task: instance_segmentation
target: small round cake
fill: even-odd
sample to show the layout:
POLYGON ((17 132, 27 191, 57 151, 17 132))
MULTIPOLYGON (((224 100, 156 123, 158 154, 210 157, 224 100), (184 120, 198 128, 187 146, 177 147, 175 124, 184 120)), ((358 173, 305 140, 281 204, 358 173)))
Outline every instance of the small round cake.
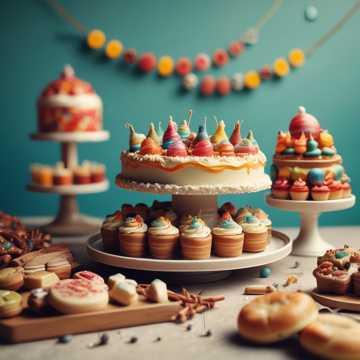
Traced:
POLYGON ((135 132, 134 127, 130 125, 130 139, 129 150, 121 152, 121 161, 122 169, 121 173, 117 178, 117 183, 122 187, 145 191, 150 190, 158 192, 187 193, 200 194, 250 192, 260 191, 270 187, 271 182, 264 170, 266 159, 265 155, 261 152, 252 132, 243 138, 240 133, 240 122, 236 123, 230 139, 226 135, 224 121, 219 121, 215 133, 210 137, 207 133, 206 124, 199 126, 198 134, 193 133, 186 121, 178 128, 176 123, 170 118, 165 134, 159 134, 151 123, 149 132, 147 136, 135 132))
POLYGON ((342 199, 351 196, 351 189, 350 180, 346 173, 342 164, 342 158, 338 153, 335 147, 333 136, 326 130, 321 128, 317 119, 312 115, 306 112, 305 108, 301 106, 298 112, 291 121, 287 132, 279 131, 277 138, 277 142, 271 170, 271 174, 273 182, 272 191, 272 196, 276 198, 298 200, 313 200, 317 201, 342 199))
POLYGON ((73 132, 98 131, 102 129, 102 103, 101 99, 95 92, 92 85, 76 77, 73 68, 67 64, 64 69, 59 78, 51 82, 43 91, 37 103, 38 113, 38 132, 73 132))

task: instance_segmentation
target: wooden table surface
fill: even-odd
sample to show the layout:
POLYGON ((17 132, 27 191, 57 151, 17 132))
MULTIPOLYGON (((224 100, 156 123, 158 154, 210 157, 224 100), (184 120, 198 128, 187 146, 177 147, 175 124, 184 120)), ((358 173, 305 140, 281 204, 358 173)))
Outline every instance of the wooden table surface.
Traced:
MULTIPOLYGON (((208 312, 204 315, 199 315, 186 324, 177 324, 169 323, 150 325, 118 330, 108 331, 109 343, 105 346, 89 349, 88 345, 98 339, 99 333, 92 333, 74 336, 69 344, 58 344, 55 339, 15 345, 0 344, 1 359, 19 360, 24 359, 43 359, 56 360, 113 358, 130 360, 141 359, 188 359, 205 360, 233 359, 259 359, 263 360, 298 359, 314 359, 301 349, 295 337, 275 346, 255 346, 247 344, 241 340, 237 334, 236 321, 239 309, 253 297, 242 295, 244 286, 251 284, 271 284, 275 282, 281 284, 285 282, 288 275, 295 274, 300 278, 298 283, 286 289, 309 291, 315 287, 315 281, 311 273, 316 263, 316 258, 311 258, 291 256, 271 265, 272 275, 266 279, 258 278, 259 268, 235 271, 227 279, 214 283, 191 285, 185 285, 190 290, 209 295, 223 294, 226 298, 215 310, 208 312), (296 270, 291 269, 296 260, 301 264, 296 270), (133 335, 139 340, 133 344, 128 343, 133 335), (208 337, 202 336, 207 330, 211 330, 212 335, 208 337), (192 325, 191 331, 185 331, 188 324, 192 325), (155 341, 160 336, 160 341, 155 341)), ((341 246, 345 243, 360 248, 360 227, 334 227, 321 229, 322 235, 330 242, 337 246, 341 246)), ((86 237, 73 237, 65 239, 57 238, 55 242, 69 242, 77 259, 84 264, 89 263, 85 247, 86 237)), ((280 229, 293 238, 298 230, 292 228, 280 229)), ((100 271, 104 270, 103 266, 97 267, 92 264, 93 269, 100 271)))

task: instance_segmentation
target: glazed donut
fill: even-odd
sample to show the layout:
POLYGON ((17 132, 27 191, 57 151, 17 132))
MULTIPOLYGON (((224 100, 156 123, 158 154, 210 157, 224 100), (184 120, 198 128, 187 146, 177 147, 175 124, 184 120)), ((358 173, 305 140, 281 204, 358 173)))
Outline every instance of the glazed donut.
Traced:
POLYGON ((298 292, 273 292, 258 297, 243 307, 238 316, 238 328, 240 335, 249 340, 259 343, 272 343, 290 337, 302 329, 317 318, 318 312, 316 304, 312 298, 306 294, 298 292))
POLYGON ((305 327, 303 331, 300 334, 300 342, 302 346, 310 352, 325 359, 338 360, 360 360, 360 324, 354 320, 343 316, 332 314, 320 314, 317 320, 305 327))

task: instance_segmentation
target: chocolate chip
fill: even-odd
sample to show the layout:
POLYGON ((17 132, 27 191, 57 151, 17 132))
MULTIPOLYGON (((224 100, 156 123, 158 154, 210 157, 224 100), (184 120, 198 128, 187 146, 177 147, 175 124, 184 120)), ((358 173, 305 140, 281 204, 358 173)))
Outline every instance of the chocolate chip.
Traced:
POLYGON ((201 336, 204 337, 208 337, 212 336, 212 331, 211 330, 207 330, 207 332, 206 332, 201 336))
POLYGON ((109 335, 105 333, 103 333, 100 337, 99 342, 99 346, 103 345, 107 345, 109 341, 109 335))
POLYGON ((187 331, 191 331, 192 329, 192 324, 188 324, 190 325, 187 325, 186 330, 187 331))
POLYGON ((155 340, 155 342, 159 342, 163 339, 161 337, 157 337, 155 340))

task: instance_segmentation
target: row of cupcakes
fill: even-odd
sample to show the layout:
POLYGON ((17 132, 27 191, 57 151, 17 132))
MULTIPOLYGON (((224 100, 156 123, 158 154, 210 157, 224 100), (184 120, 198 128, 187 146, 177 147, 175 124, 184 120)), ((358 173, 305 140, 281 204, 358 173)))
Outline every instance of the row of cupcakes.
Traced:
POLYGON ((157 130, 152 122, 146 135, 136 132, 134 126, 128 123, 127 125, 130 131, 129 148, 129 152, 138 152, 142 155, 161 155, 174 157, 181 156, 232 156, 248 154, 255 154, 259 151, 259 147, 251 130, 246 137, 242 139, 240 121, 237 121, 229 139, 225 130, 225 124, 223 120, 218 121, 215 133, 210 138, 206 128, 206 122, 202 125, 200 125, 197 133, 191 131, 190 126, 191 110, 190 115, 188 120, 183 120, 182 124, 178 127, 170 116, 167 128, 163 133, 160 123, 157 130))
POLYGON ((274 198, 283 199, 288 199, 301 201, 308 200, 321 201, 343 199, 351 196, 352 190, 349 182, 343 182, 335 180, 308 185, 303 179, 299 178, 291 184, 288 179, 278 179, 273 183, 271 193, 274 198))
POLYGON ((343 248, 329 250, 322 256, 318 258, 318 267, 312 272, 317 282, 317 291, 322 293, 344 295, 350 293, 354 294, 356 296, 360 296, 360 250, 357 251, 345 245, 343 248))
POLYGON ((210 229, 200 217, 194 216, 183 217, 178 227, 174 226, 168 218, 161 216, 153 220, 148 227, 140 215, 133 215, 123 218, 121 212, 117 212, 106 219, 101 229, 104 249, 130 257, 143 257, 149 254, 152 258, 163 259, 182 258, 192 260, 206 259, 210 257, 213 248, 214 255, 221 257, 236 257, 241 255, 243 251, 248 252, 259 252, 264 251, 268 243, 268 228, 254 216, 245 216, 242 226, 235 222, 229 212, 223 212, 214 228, 210 229))
POLYGON ((30 168, 32 183, 38 185, 48 187, 55 186, 74 185, 72 184, 81 185, 103 182, 106 177, 106 170, 105 165, 89 161, 85 161, 75 168, 66 168, 63 162, 57 162, 55 166, 44 165, 40 164, 32 164, 30 168))

